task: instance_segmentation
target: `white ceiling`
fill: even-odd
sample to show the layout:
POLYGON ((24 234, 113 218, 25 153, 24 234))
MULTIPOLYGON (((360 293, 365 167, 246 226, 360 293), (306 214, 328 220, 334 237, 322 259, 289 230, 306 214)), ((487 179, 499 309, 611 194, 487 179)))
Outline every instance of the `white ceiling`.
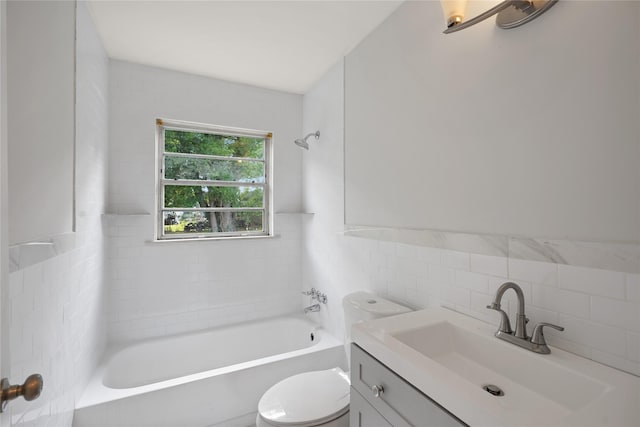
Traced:
POLYGON ((364 0, 338 1, 246 1, 242 0, 230 1, 103 1, 91 0, 89 7, 108 54, 111 58, 295 93, 304 93, 334 64, 354 47, 400 5, 401 0, 371 1, 364 0))

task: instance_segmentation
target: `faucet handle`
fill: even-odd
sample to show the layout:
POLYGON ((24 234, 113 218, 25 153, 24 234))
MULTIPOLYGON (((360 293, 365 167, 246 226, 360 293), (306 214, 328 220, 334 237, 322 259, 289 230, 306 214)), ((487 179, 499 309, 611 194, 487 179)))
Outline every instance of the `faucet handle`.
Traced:
POLYGON ((531 339, 531 343, 541 345, 546 345, 546 341, 544 336, 543 329, 546 326, 551 327, 555 329, 563 332, 565 328, 560 326, 545 322, 541 322, 536 325, 533 330, 531 339))
POLYGON ((509 334, 513 333, 507 313, 502 310, 500 304, 495 302, 490 305, 485 306, 487 309, 491 309, 497 311, 501 314, 501 319, 499 327, 499 332, 509 334))

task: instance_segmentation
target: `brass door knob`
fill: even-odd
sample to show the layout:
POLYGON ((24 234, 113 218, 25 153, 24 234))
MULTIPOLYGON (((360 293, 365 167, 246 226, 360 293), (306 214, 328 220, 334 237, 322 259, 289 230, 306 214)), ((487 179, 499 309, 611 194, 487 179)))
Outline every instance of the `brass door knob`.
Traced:
POLYGON ((39 374, 31 374, 22 385, 10 385, 8 378, 2 379, 0 384, 2 389, 0 397, 0 412, 4 412, 5 409, 8 402, 22 395, 25 400, 30 401, 37 399, 40 395, 43 387, 43 377, 39 374))

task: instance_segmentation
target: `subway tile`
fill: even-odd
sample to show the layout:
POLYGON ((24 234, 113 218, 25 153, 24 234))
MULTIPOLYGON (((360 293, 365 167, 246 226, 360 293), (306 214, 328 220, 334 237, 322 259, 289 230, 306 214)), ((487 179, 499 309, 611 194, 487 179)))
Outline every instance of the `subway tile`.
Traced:
POLYGON ((626 274, 626 299, 629 301, 640 303, 640 274, 626 274))
POLYGON ((24 274, 22 270, 14 272, 9 275, 9 298, 14 298, 23 293, 24 274))
POLYGON ((569 291, 553 287, 541 286, 534 286, 533 291, 532 304, 540 308, 586 319, 589 319, 590 307, 589 295, 569 291))
POLYGON ((585 293, 619 299, 625 299, 625 275, 624 273, 605 270, 563 265, 558 265, 558 285, 562 288, 585 293))
POLYGON ((522 260, 510 258, 508 261, 508 278, 515 281, 523 280, 548 286, 555 286, 557 283, 557 278, 558 268, 557 264, 533 261, 522 260))
POLYGON ((627 338, 625 332, 621 329, 599 324, 595 322, 581 319, 563 314, 559 314, 559 325, 566 328, 562 333, 549 328, 549 333, 553 335, 558 335, 565 339, 588 346, 600 351, 622 357, 626 355, 627 338))
POLYGON ((450 303, 456 306, 460 306, 464 307, 469 308, 471 303, 471 294, 469 290, 456 288, 449 286, 442 288, 442 299, 446 302, 450 303))
POLYGON ((531 334, 535 326, 539 323, 543 322, 550 323, 558 325, 558 313, 552 311, 539 308, 538 307, 528 306, 526 309, 526 315, 529 320, 527 327, 528 333, 531 334))
POLYGON ((408 305, 415 309, 421 309, 425 308, 429 306, 429 298, 428 294, 423 291, 419 289, 417 290, 406 290, 406 296, 408 305))
POLYGON ((633 331, 640 332, 640 303, 628 302, 606 298, 593 296, 591 299, 591 320, 600 323, 613 326, 633 331))
POLYGON ((508 262, 507 258, 503 257, 488 256, 484 255, 470 254, 470 271, 489 275, 505 277, 508 273, 508 262))
POLYGON ((450 284, 454 283, 455 279, 455 270, 451 268, 443 266, 432 265, 428 266, 429 280, 437 283, 446 284, 450 284))
POLYGON ((418 247, 413 245, 398 243, 396 247, 396 253, 398 257, 402 258, 406 258, 414 260, 418 260, 420 255, 419 252, 418 247))
POLYGON ((488 280, 487 276, 471 272, 456 270, 455 273, 455 285, 477 292, 488 293, 488 280))
POLYGON ((636 362, 640 362, 640 334, 636 333, 628 332, 627 335, 627 358, 631 360, 636 362))
POLYGON ((625 358, 618 355, 615 355, 608 352, 599 350, 594 348, 591 353, 591 358, 595 361, 606 365, 615 368, 620 369, 633 374, 640 377, 640 363, 625 358))
POLYGON ((440 249, 427 247, 422 247, 420 251, 421 251, 421 260, 426 263, 432 265, 440 265, 442 261, 442 252, 440 249))
POLYGON ((449 250, 442 250, 442 265, 448 267, 453 268, 459 270, 463 270, 468 271, 470 266, 470 256, 468 253, 449 250))
MULTIPOLYGON (((486 296, 487 295, 472 291, 470 294, 470 308, 476 312, 481 314, 483 320, 488 321, 495 322, 499 321, 499 317, 498 313, 492 310, 487 309, 486 307, 489 303, 488 304, 486 296)), ((479 316, 473 316, 477 318, 479 316)))
POLYGON ((547 343, 550 347, 556 347, 563 350, 592 360, 592 354, 594 349, 584 344, 568 340, 564 338, 563 333, 547 328, 549 330, 544 332, 547 343))

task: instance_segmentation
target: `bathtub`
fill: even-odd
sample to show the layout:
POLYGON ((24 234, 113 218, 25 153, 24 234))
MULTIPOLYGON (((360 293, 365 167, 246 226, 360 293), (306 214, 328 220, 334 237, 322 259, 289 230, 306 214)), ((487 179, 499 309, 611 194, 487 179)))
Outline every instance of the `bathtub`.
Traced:
POLYGON ((145 341, 109 350, 76 405, 73 427, 143 426, 202 427, 218 425, 234 425, 232 419, 254 419, 260 397, 271 385, 291 375, 305 371, 326 369, 338 366, 347 369, 343 344, 303 316, 293 315, 244 323, 198 332, 145 341))

